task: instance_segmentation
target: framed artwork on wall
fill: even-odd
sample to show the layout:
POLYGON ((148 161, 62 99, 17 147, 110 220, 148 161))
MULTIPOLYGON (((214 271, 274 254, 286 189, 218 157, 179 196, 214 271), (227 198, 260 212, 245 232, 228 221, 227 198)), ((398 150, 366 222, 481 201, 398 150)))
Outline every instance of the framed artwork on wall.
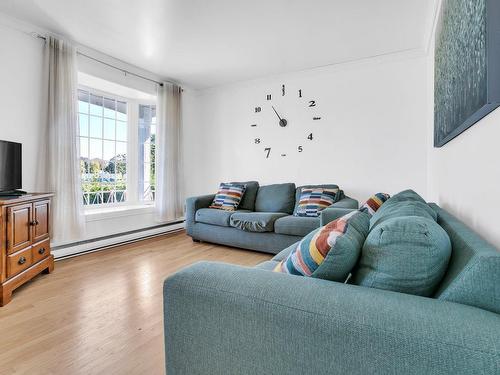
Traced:
POLYGON ((435 64, 434 107, 434 147, 440 147, 459 135, 474 124, 500 106, 500 0, 443 0, 436 32, 435 64))

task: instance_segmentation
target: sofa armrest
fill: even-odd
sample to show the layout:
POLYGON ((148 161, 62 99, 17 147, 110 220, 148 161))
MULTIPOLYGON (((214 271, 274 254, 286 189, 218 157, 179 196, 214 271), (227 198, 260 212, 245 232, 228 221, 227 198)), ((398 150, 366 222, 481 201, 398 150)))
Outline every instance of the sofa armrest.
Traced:
POLYGON ((351 198, 347 196, 343 196, 345 197, 336 202, 331 205, 330 207, 343 208, 357 209, 359 208, 359 204, 358 200, 351 198))
POLYGON ((206 195, 186 198, 185 217, 185 221, 186 231, 188 235, 192 235, 192 231, 195 220, 196 211, 202 208, 208 208, 212 202, 216 194, 206 195))
POLYGON ((322 226, 328 224, 328 223, 337 219, 352 211, 356 210, 357 209, 350 208, 334 207, 333 205, 328 207, 320 212, 320 225, 322 226))
POLYGON ((164 284, 164 310, 166 365, 168 375, 193 374, 335 374, 461 374, 469 373, 496 374, 500 369, 500 316, 477 308, 426 298, 315 279, 226 264, 202 262, 196 264, 169 277, 164 284))

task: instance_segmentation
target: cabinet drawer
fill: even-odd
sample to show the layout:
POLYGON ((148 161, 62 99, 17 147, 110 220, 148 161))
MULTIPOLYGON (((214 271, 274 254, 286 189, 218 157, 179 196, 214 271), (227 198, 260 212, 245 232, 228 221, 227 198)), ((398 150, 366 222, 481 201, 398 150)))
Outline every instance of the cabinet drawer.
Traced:
POLYGON ((7 277, 9 278, 17 274, 31 266, 32 262, 32 248, 30 247, 13 254, 7 256, 7 277))
POLYGON ((32 246, 32 262, 33 264, 47 257, 50 253, 50 240, 47 240, 32 246))

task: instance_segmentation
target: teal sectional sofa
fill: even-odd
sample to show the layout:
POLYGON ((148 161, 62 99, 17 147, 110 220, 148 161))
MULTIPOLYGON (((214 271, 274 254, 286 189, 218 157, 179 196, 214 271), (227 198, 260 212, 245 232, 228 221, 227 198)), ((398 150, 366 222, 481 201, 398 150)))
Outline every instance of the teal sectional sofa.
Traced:
POLYGON ((254 268, 211 262, 197 263, 169 277, 164 284, 164 311, 166 366, 168 375, 195 374, 211 375, 216 374, 251 375, 258 374, 455 374, 500 374, 500 253, 465 225, 437 205, 428 204, 437 216, 437 222, 448 234, 452 246, 451 257, 445 274, 431 298, 269 271, 291 251, 289 247, 269 261, 254 268))
POLYGON ((239 208, 234 212, 208 208, 214 198, 215 194, 188 198, 186 202, 186 233, 196 241, 203 241, 276 254, 286 247, 296 242, 311 231, 319 227, 322 223, 346 209, 357 209, 358 201, 344 195, 342 191, 338 194, 338 200, 328 208, 322 211, 320 217, 299 217, 292 215, 296 210, 302 187, 312 187, 339 188, 333 184, 297 186, 293 183, 287 183, 261 186, 255 181, 243 182, 247 187, 239 208))

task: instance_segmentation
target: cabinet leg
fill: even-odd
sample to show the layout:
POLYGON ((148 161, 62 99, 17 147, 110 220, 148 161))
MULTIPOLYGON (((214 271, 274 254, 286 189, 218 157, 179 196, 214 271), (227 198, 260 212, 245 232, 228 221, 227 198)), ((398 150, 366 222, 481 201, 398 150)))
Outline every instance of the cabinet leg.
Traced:
POLYGON ((12 290, 9 288, 4 287, 0 287, 0 306, 4 306, 10 302, 12 297, 12 290))
POLYGON ((42 271, 42 273, 47 274, 49 274, 53 272, 54 268, 54 262, 53 255, 50 255, 50 259, 48 267, 42 271))

